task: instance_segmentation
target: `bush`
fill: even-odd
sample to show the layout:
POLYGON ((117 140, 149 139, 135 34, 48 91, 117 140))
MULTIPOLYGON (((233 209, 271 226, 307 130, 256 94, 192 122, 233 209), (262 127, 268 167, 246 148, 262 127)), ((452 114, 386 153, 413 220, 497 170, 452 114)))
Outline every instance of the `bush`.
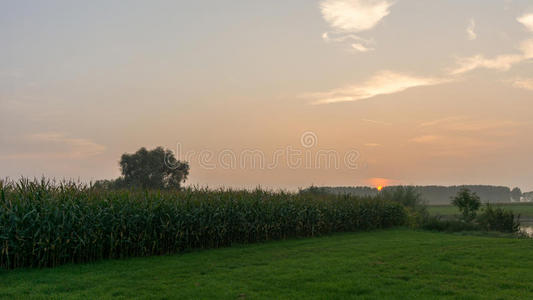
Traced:
POLYGON ((519 220, 519 215, 516 219, 513 212, 499 207, 495 208, 488 203, 480 215, 479 214, 473 222, 466 222, 463 220, 452 219, 442 220, 440 217, 432 216, 424 220, 423 229, 431 230, 452 232, 463 231, 495 231, 507 233, 518 233, 520 225, 519 220))
POLYGON ((429 212, 425 206, 419 206, 421 207, 413 208, 406 208, 407 216, 407 218, 406 225, 411 228, 420 228, 427 222, 428 218, 430 218, 429 212))
POLYGON ((387 187, 377 196, 386 201, 396 202, 401 204, 406 207, 407 214, 408 216, 406 224, 411 228, 417 228, 421 227, 429 216, 425 202, 423 201, 419 192, 412 186, 396 186, 392 187, 387 187))
POLYGON ((471 231, 480 230, 480 227, 476 224, 455 219, 443 220, 440 217, 432 216, 427 218, 422 226, 422 229, 436 231, 452 232, 467 231, 471 231))
POLYGON ((406 209, 400 204, 380 199, 345 196, 302 195, 281 192, 220 190, 212 191, 205 189, 173 191, 108 190, 91 188, 80 184, 65 182, 56 185, 44 179, 39 182, 25 180, 0 186, 0 266, 4 268, 33 267, 51 267, 67 263, 88 262, 103 259, 168 254, 191 248, 212 248, 228 246, 234 243, 248 243, 293 237, 305 237, 337 232, 378 229, 406 224, 406 209))
POLYGON ((481 214, 477 218, 477 223, 485 230, 489 231, 512 232, 518 232, 520 227, 519 216, 515 219, 515 216, 513 212, 499 207, 495 208, 491 205, 487 204, 481 214))

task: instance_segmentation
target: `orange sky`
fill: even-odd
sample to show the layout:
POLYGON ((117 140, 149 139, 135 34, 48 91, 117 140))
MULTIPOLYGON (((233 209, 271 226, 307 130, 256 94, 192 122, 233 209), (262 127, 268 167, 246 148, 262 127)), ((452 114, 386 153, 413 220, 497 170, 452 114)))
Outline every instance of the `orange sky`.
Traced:
POLYGON ((304 0, 291 2, 251 1, 225 3, 133 2, 126 6, 101 0, 83 4, 56 2, 27 4, 15 0, 0 3, 0 38, 5 46, 0 48, 0 176, 49 176, 60 178, 101 179, 119 176, 118 161, 122 153, 160 145, 189 154, 191 169, 190 184, 215 186, 293 188, 315 185, 468 184, 499 184, 533 190, 533 122, 533 7, 529 1, 472 1, 304 0), (261 155, 265 166, 253 166, 248 155, 261 155), (288 163, 289 151, 296 162, 288 163))

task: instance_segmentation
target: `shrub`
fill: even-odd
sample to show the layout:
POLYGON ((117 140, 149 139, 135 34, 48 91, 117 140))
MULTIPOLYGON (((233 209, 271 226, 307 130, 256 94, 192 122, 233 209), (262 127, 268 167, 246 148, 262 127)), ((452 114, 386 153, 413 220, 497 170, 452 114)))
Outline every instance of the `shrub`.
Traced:
POLYGON ((479 226, 473 223, 469 222, 465 222, 460 220, 454 219, 450 219, 444 220, 439 217, 435 216, 431 216, 427 218, 422 226, 422 229, 437 231, 453 232, 466 231, 471 231, 480 230, 479 226))
POLYGON ((293 237, 305 237, 337 232, 378 229, 406 224, 406 211, 402 205, 381 199, 341 196, 305 195, 280 192, 276 193, 262 190, 248 191, 194 189, 155 191, 94 189, 80 184, 65 182, 54 184, 44 179, 38 182, 23 179, 16 183, 0 184, 0 266, 4 268, 31 267, 51 267, 67 263, 87 262, 103 259, 168 254, 191 248, 212 248, 228 246, 234 243, 248 243, 293 237))
POLYGON ((508 233, 518 233, 520 225, 519 220, 519 215, 516 219, 513 212, 499 207, 495 208, 488 203, 481 213, 477 216, 474 222, 465 222, 464 220, 450 219, 446 219, 444 220, 436 216, 432 216, 425 219, 422 227, 423 229, 441 231, 453 232, 464 231, 494 231, 508 233))
POLYGON ((478 216, 476 220, 481 227, 485 230, 490 231, 513 232, 518 232, 520 227, 519 216, 515 219, 515 216, 513 212, 499 207, 495 208, 491 205, 487 204, 480 215, 478 216))
POLYGON ((429 216, 425 202, 423 201, 419 192, 417 192, 416 188, 412 186, 396 186, 392 187, 387 187, 377 196, 386 201, 396 202, 401 204, 406 207, 407 214, 408 216, 407 221, 407 225, 412 228, 417 228, 421 227, 429 216))

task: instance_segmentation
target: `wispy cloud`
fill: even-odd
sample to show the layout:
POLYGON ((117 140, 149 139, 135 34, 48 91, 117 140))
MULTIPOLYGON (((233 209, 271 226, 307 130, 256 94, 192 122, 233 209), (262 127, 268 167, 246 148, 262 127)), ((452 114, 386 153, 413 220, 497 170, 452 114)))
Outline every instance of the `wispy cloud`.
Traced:
POLYGON ((365 39, 360 37, 353 34, 331 33, 326 32, 321 36, 325 42, 347 43, 346 44, 350 43, 351 49, 358 52, 367 52, 375 49, 371 47, 369 47, 375 43, 373 40, 365 39))
POLYGON ((96 143, 90 140, 82 138, 77 138, 69 137, 63 133, 51 132, 49 133, 44 133, 34 134, 30 136, 30 139, 41 142, 48 142, 55 143, 66 146, 68 155, 72 157, 81 157, 92 156, 97 155, 105 151, 106 147, 102 145, 96 143))
POLYGON ((322 36, 323 40, 327 42, 342 42, 351 41, 369 43, 373 43, 373 41, 371 40, 365 39, 356 35, 352 34, 343 34, 332 32, 334 33, 324 32, 322 36))
POLYGON ((378 73, 363 83, 351 85, 321 93, 312 93, 303 96, 315 99, 312 104, 327 104, 331 103, 356 101, 371 98, 380 95, 392 94, 404 91, 410 88, 434 85, 444 83, 449 81, 448 79, 428 77, 419 77, 406 74, 389 71, 383 71, 378 73))
POLYGON ((448 117, 440 119, 433 120, 420 123, 419 126, 424 127, 428 127, 435 126, 443 124, 447 124, 453 122, 463 120, 467 118, 468 117, 462 116, 451 116, 453 117, 448 117))
POLYGON ((425 149, 424 153, 432 157, 462 157, 466 158, 474 155, 478 155, 481 151, 488 149, 492 149, 496 146, 494 141, 487 141, 474 137, 450 135, 422 135, 409 139, 410 142, 417 144, 417 147, 424 147, 425 149))
POLYGON ((352 39, 359 42, 351 44, 352 49, 361 52, 366 52, 372 50, 368 45, 368 41, 362 39, 354 34, 374 28, 385 17, 390 13, 390 9, 394 2, 383 0, 326 0, 320 3, 321 12, 324 19, 333 30, 334 33, 341 36, 335 38, 331 38, 329 33, 324 33, 322 37, 326 41, 331 41, 342 42, 348 39, 352 39))
MULTIPOLYGON (((324 104, 355 101, 372 98, 377 96, 398 93, 411 88, 435 85, 457 80, 459 75, 478 69, 486 69, 502 71, 510 70, 513 66, 533 59, 533 39, 526 39, 520 43, 515 53, 503 54, 488 58, 485 54, 479 54, 467 57, 460 57, 456 59, 456 65, 446 70, 446 75, 435 77, 428 77, 390 71, 382 71, 362 82, 333 89, 323 92, 305 94, 304 97, 313 99, 312 104, 324 104)), ((359 52, 367 52, 375 49, 372 46, 375 41, 361 38, 357 33, 374 28, 388 15, 395 2, 386 0, 323 0, 320 6, 323 17, 334 31, 324 33, 322 37, 327 42, 342 42, 351 46, 352 50, 359 52)), ((476 22, 472 17, 466 29, 466 34, 471 41, 477 39, 476 22)), ((533 20, 533 14, 527 14, 516 19, 530 30, 533 20)), ((523 80, 518 80, 512 84, 521 88, 530 89, 531 82, 523 80)))
POLYGON ((424 122, 419 124, 421 131, 420 135, 414 137, 409 140, 410 142, 427 147, 432 147, 431 156, 470 156, 480 152, 506 145, 500 141, 502 137, 515 136, 519 132, 518 128, 530 124, 523 122, 518 122, 513 120, 489 119, 478 119, 466 116, 453 116, 424 122))
POLYGON ((410 141, 418 143, 432 143, 442 139, 442 137, 435 135, 421 135, 423 136, 418 136, 411 139, 410 140, 410 141))
POLYGON ((368 0, 325 0, 320 5, 321 11, 324 18, 334 29, 345 32, 359 32, 368 30, 374 27, 386 16, 390 13, 390 7, 394 4, 392 2, 381 0, 382 1, 368 0))
POLYGON ((517 21, 526 27, 529 31, 533 32, 533 13, 529 14, 526 14, 518 18, 517 17, 517 21))
POLYGON ((417 147, 426 147, 430 156, 441 157, 470 157, 478 154, 483 151, 491 150, 503 147, 507 145, 501 142, 501 137, 508 136, 513 136, 517 134, 517 128, 529 124, 512 120, 497 120, 477 119, 466 116, 451 116, 449 117, 423 122, 418 125, 422 131, 419 135, 409 139, 409 142, 417 144, 417 147))
POLYGON ((487 58, 483 55, 480 54, 470 57, 461 58, 457 60, 457 67, 451 70, 450 74, 455 75, 471 71, 480 68, 492 69, 501 71, 505 71, 509 70, 512 66, 524 60, 523 55, 502 55, 492 58, 487 58))
POLYGON ((487 120, 475 119, 465 116, 454 116, 425 122, 420 124, 421 127, 433 130, 436 129, 440 130, 468 132, 494 131, 512 129, 524 125, 524 123, 511 120, 487 120))
POLYGON ((476 24, 474 19, 470 19, 468 26, 466 30, 467 34, 469 40, 475 40, 477 37, 477 33, 476 35, 475 28, 476 24))
MULTIPOLYGON (((449 70, 450 75, 456 75, 482 68, 502 71, 506 71, 512 68, 513 66, 522 62, 533 58, 533 39, 523 40, 518 49, 521 53, 499 55, 492 58, 488 58, 481 54, 457 59, 457 66, 449 70)), ((526 14, 516 19, 529 30, 533 32, 533 14, 526 14)), ((470 25, 467 29, 469 36, 475 38, 475 31, 474 33, 475 23, 472 19, 470 25)))
POLYGON ((360 119, 363 121, 376 124, 385 125, 392 125, 391 123, 375 120, 363 118, 364 119, 360 119))
POLYGON ((533 78, 518 78, 513 80, 512 81, 512 85, 517 88, 520 88, 533 91, 533 78))
POLYGON ((488 58, 481 54, 469 57, 461 58, 457 59, 457 66, 448 72, 452 75, 456 75, 471 71, 480 68, 490 69, 502 71, 507 71, 513 66, 526 60, 533 58, 533 38, 522 42, 519 49, 522 53, 500 55, 492 58, 488 58))
POLYGON ((375 49, 367 47, 360 43, 354 43, 350 46, 355 50, 361 52, 367 52, 375 49))
POLYGON ((48 132, 44 133, 39 133, 26 136, 25 143, 28 143, 29 148, 35 148, 35 151, 27 151, 9 154, 1 154, 0 159, 44 159, 67 158, 75 159, 78 158, 85 158, 97 155, 102 153, 106 150, 105 146, 96 143, 88 139, 70 137, 63 133, 53 132, 48 132), (49 149, 47 151, 42 149, 49 149))

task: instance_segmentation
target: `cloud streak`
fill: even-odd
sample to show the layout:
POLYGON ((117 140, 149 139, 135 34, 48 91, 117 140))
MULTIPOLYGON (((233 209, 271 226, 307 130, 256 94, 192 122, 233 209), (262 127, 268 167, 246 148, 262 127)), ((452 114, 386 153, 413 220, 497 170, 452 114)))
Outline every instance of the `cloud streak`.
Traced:
POLYGON ((480 152, 490 147, 493 149, 497 146, 493 141, 489 141, 474 137, 451 135, 427 134, 429 135, 421 135, 412 138, 408 141, 415 144, 419 147, 424 147, 426 154, 432 157, 462 157, 466 158, 475 155, 479 155, 480 152))
MULTIPOLYGON (((533 59, 533 39, 523 40, 518 49, 521 53, 497 55, 496 57, 488 58, 481 54, 457 59, 457 66, 454 68, 449 70, 449 74, 453 75, 457 75, 472 71, 481 68, 502 71, 507 71, 515 65, 528 60, 533 59)), ((530 31, 533 32, 533 14, 526 14, 516 19, 520 23, 530 31)), ((477 36, 474 31, 475 27, 475 22, 472 18, 467 29, 467 34, 471 40, 476 38, 477 36)))
POLYGON ((533 91, 533 78, 518 78, 512 81, 512 84, 514 87, 528 90, 533 91))
POLYGON ((344 87, 331 90, 327 92, 319 93, 312 93, 303 96, 316 99, 311 104, 328 104, 342 102, 349 102, 372 98, 376 96, 392 94, 404 91, 410 88, 435 85, 447 82, 450 80, 440 78, 426 77, 419 77, 406 74, 389 71, 383 71, 376 74, 366 81, 360 84, 349 85, 344 87))
POLYGON ((512 120, 498 120, 476 119, 466 116, 453 116, 445 118, 427 121, 420 124, 421 134, 410 139, 409 142, 431 149, 431 156, 463 156, 465 157, 475 155, 489 148, 494 149, 505 145, 497 142, 504 136, 514 136, 519 133, 518 128, 529 124, 512 120))
POLYGON ((375 124, 384 125, 392 125, 391 123, 375 120, 363 118, 364 119, 360 119, 363 121, 375 124))
POLYGON ((87 139, 70 137, 62 133, 54 132, 47 132, 28 135, 25 139, 28 143, 30 148, 34 148, 38 151, 32 151, 10 154, 0 155, 0 159, 62 159, 66 158, 71 159, 75 159, 91 157, 103 153, 106 149, 106 147, 87 139), (45 151, 42 149, 49 149, 49 151, 45 151))
POLYGON ((433 143, 441 139, 442 137, 434 135, 421 135, 423 136, 418 136, 411 139, 409 141, 417 143, 421 143, 425 144, 428 143, 433 143))
POLYGON ((458 75, 481 68, 496 70, 501 71, 506 71, 515 65, 522 62, 533 58, 533 38, 522 42, 519 49, 522 53, 500 55, 492 58, 488 58, 481 54, 469 57, 461 58, 457 59, 457 66, 449 70, 450 75, 458 75))
POLYGON ((464 116, 454 116, 421 123, 419 126, 426 129, 434 129, 450 131, 469 132, 494 132, 500 130, 512 130, 525 124, 510 120, 488 120, 474 119, 464 116))
POLYGON ((371 48, 370 48, 360 43, 354 43, 352 44, 351 45, 352 49, 353 49, 359 52, 367 52, 375 49, 371 48))
MULTIPOLYGON (((363 82, 337 88, 324 92, 304 94, 304 97, 313 99, 312 104, 327 104, 343 102, 350 102, 372 98, 378 96, 399 93, 411 88, 436 85, 458 80, 462 74, 479 69, 485 69, 501 71, 507 71, 517 64, 533 59, 533 39, 526 39, 519 44, 517 53, 503 54, 492 57, 488 57, 483 54, 479 54, 467 57, 460 57, 456 59, 456 65, 447 69, 445 75, 438 77, 425 77, 390 71, 381 71, 363 82)), ((382 19, 389 15, 394 2, 385 0, 324 0, 320 6, 323 17, 335 31, 323 33, 322 39, 327 42, 339 42, 348 43, 355 52, 366 52, 374 50, 370 45, 374 41, 364 39, 355 34, 359 32, 371 29, 378 25, 382 19)), ((475 19, 471 18, 465 32, 470 40, 477 39, 475 19)), ((516 19, 528 29, 533 29, 533 14, 527 14, 516 19)), ((530 90, 532 82, 524 80, 515 80, 513 86, 530 90)))

